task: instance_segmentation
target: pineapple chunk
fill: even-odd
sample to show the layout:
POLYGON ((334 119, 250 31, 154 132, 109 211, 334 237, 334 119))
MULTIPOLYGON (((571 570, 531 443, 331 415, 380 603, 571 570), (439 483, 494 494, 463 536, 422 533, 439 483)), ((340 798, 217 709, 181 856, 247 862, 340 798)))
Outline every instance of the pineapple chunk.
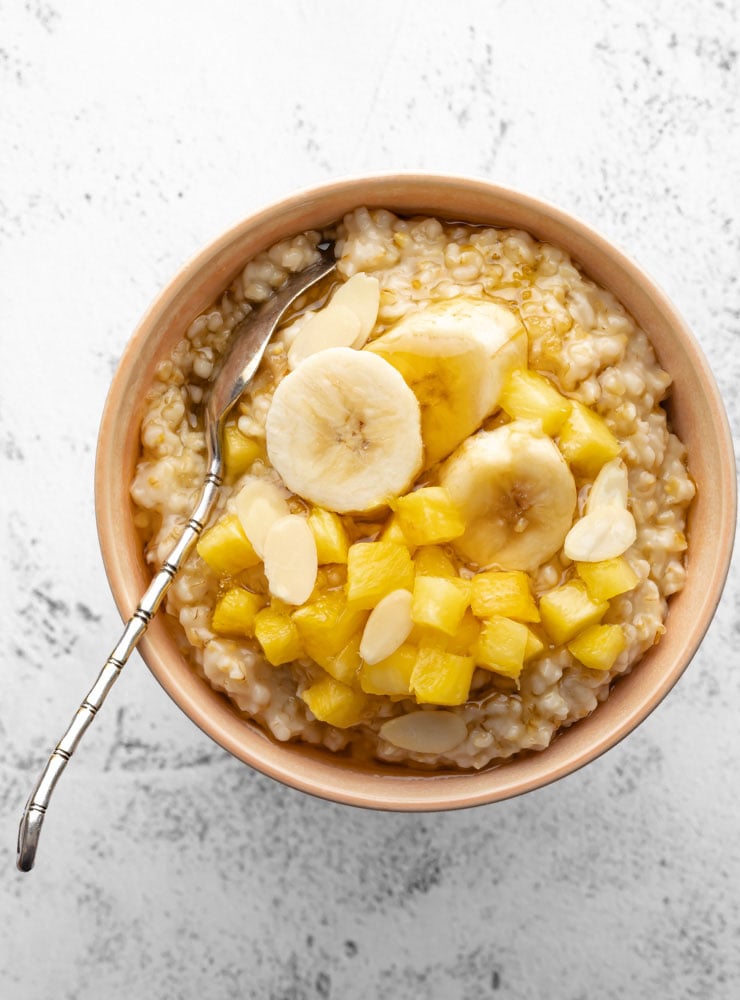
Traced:
POLYGON ((367 616, 364 611, 348 607, 346 596, 342 590, 333 590, 325 593, 294 611, 292 617, 307 653, 313 660, 326 669, 326 663, 339 654, 355 636, 362 632, 367 616))
POLYGON ((371 609, 387 594, 396 589, 413 589, 414 567, 408 550, 404 545, 386 541, 358 542, 350 546, 348 554, 347 600, 353 609, 371 609))
POLYGON ((471 608, 476 617, 485 618, 495 615, 513 618, 525 622, 540 622, 540 616, 530 588, 528 574, 520 570, 511 571, 488 571, 476 574, 472 579, 471 608))
POLYGON ((539 606, 543 624, 548 634, 556 644, 565 644, 586 628, 599 622, 608 608, 608 602, 604 601, 599 602, 591 599, 582 580, 571 581, 543 595, 540 599, 539 606))
POLYGON ((362 663, 359 650, 360 646, 361 636, 357 633, 336 655, 323 658, 319 665, 328 673, 337 680, 350 686, 356 686, 358 678, 358 672, 362 663))
POLYGON ((451 636, 446 644, 446 648, 451 652, 461 655, 471 655, 473 649, 478 639, 481 629, 481 623, 470 611, 466 611, 455 633, 451 636))
POLYGON ((255 624, 256 616, 265 603, 265 597, 251 592, 241 587, 233 587, 228 590, 218 599, 212 615, 211 628, 219 635, 234 637, 253 637, 255 633, 255 624))
POLYGON ((413 548, 413 546, 410 546, 401 528, 397 514, 392 514, 388 520, 380 535, 380 540, 383 541, 391 542, 413 548))
POLYGON ((433 646, 424 646, 419 649, 419 653, 413 668, 410 681, 410 686, 418 703, 423 703, 453 706, 465 703, 468 697, 474 669, 474 661, 472 656, 461 656, 433 646))
POLYGON ((631 590, 638 584, 639 578, 627 561, 623 556, 592 563, 576 563, 576 570, 579 576, 585 582, 590 598, 595 601, 608 600, 613 597, 631 590))
POLYGON ((576 473, 588 478, 594 478, 605 463, 617 457, 621 451, 621 446, 600 416, 579 402, 571 400, 571 411, 560 431, 558 442, 561 452, 576 473))
POLYGON ((316 718, 339 728, 347 728, 357 724, 361 721, 366 708, 367 699, 363 693, 354 690, 330 676, 326 676, 302 692, 301 697, 316 718))
POLYGON ((231 514, 225 514, 212 527, 205 531, 199 540, 196 547, 198 554, 211 569, 220 574, 234 575, 244 570, 258 565, 261 561, 244 532, 238 517, 231 514))
POLYGON ((435 628, 449 635, 454 635, 459 627, 470 600, 470 583, 465 580, 431 576, 416 577, 414 584, 411 617, 415 624, 435 628))
POLYGON ((342 521, 338 514, 315 506, 309 514, 308 523, 315 540, 319 565, 347 562, 349 540, 342 521))
POLYGON ((611 669, 619 655, 626 646, 626 639, 622 628, 616 624, 592 625, 582 632, 573 640, 566 645, 574 657, 590 669, 605 671, 611 669))
POLYGON ((416 576, 457 577, 457 571, 451 559, 440 546, 434 545, 420 547, 414 554, 413 559, 415 567, 416 576))
POLYGON ((476 665, 504 676, 517 680, 523 668, 530 631, 526 625, 506 617, 497 615, 484 622, 482 630, 474 648, 473 654, 476 665))
POLYGON ((224 432, 223 443, 225 478, 232 482, 244 473, 256 459, 264 456, 263 446, 257 441, 242 434, 235 423, 226 426, 224 432))
POLYGON ((519 369, 513 372, 505 382, 499 402, 504 411, 513 419, 540 419, 545 435, 556 436, 570 412, 570 401, 560 394, 548 379, 532 371, 519 369))
POLYGON ((394 505, 403 534, 412 545, 424 545, 447 542, 459 537, 465 531, 466 525, 459 510, 445 487, 437 486, 422 488, 397 499, 394 505))
POLYGON ((404 643, 388 657, 372 665, 365 663, 361 665, 359 673, 360 685, 363 691, 369 694, 382 695, 393 697, 407 697, 411 694, 410 679, 418 654, 418 648, 408 643, 404 643))
POLYGON ((527 642, 524 654, 524 659, 525 663, 542 652, 545 648, 545 644, 535 632, 530 628, 528 628, 527 642))
POLYGON ((264 608, 257 613, 254 624, 254 633, 261 646, 267 660, 274 666, 293 661, 305 654, 297 628, 289 613, 272 606, 264 608))

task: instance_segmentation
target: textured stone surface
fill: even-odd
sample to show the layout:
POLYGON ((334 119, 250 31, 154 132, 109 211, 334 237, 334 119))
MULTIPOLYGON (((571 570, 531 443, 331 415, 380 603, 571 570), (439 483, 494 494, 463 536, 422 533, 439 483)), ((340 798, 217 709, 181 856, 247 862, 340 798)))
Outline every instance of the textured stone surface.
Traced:
POLYGON ((388 0, 367 4, 150 0, 144 5, 10 0, 0 6, 0 269, 3 291, 0 382, 0 492, 3 631, 0 712, 0 995, 4 1000, 156 998, 432 998, 730 998, 740 995, 740 671, 740 586, 735 569, 708 637, 684 679, 640 730, 584 771, 522 799, 458 814, 415 816, 373 814, 316 801, 249 771, 201 735, 167 699, 135 656, 56 793, 35 872, 25 877, 14 870, 15 825, 37 770, 107 654, 119 627, 97 549, 92 498, 95 438, 107 386, 129 333, 159 288, 189 256, 243 214, 299 186, 344 173, 403 167, 477 174, 528 190, 573 211, 623 246, 655 276, 688 319, 717 373, 736 431, 740 420, 739 25, 733 2, 432 2, 413 6, 388 0))

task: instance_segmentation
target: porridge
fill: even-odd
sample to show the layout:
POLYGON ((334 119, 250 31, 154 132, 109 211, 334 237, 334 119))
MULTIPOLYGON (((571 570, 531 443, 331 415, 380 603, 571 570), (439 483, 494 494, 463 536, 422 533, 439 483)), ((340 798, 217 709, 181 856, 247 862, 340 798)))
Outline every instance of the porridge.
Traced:
POLYGON ((225 478, 213 516, 166 598, 182 649, 195 670, 277 740, 305 742, 389 762, 439 768, 480 768, 524 751, 545 749, 559 730, 590 714, 663 633, 668 598, 685 584, 686 512, 694 493, 682 444, 670 430, 661 403, 671 385, 646 337, 612 295, 586 278, 565 252, 518 231, 397 217, 386 210, 357 209, 325 234, 309 232, 281 242, 249 262, 210 310, 197 318, 167 360, 160 363, 142 424, 140 457, 131 490, 148 561, 157 568, 177 540, 197 497, 208 464, 201 403, 233 327, 293 273, 313 263, 322 235, 336 239, 337 271, 305 294, 275 334, 255 379, 230 416, 225 431, 225 478))

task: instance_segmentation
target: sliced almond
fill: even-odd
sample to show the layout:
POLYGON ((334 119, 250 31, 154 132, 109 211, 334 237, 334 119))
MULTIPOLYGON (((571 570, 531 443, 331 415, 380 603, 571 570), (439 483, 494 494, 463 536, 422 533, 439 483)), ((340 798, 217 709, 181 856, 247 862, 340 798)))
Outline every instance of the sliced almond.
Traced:
POLYGON ((467 727, 461 716, 445 711, 418 711, 394 718, 385 723, 380 730, 380 736, 395 746, 412 752, 428 754, 439 754, 447 752, 460 744, 467 737, 467 727))
POLYGON ((340 305, 350 309, 358 318, 360 325, 360 330, 355 340, 350 346, 359 349, 365 344, 376 323, 379 309, 380 287, 378 280, 374 277, 360 272, 354 275, 335 292, 331 301, 331 307, 340 305))
POLYGON ((291 513, 275 521, 270 528, 265 539, 264 560, 265 572, 271 594, 291 605, 300 605, 307 600, 315 586, 318 568, 316 544, 306 518, 291 513))
POLYGON ((636 526, 632 514, 624 508, 616 506, 601 506, 592 512, 585 515, 574 524, 565 539, 564 548, 565 555, 572 560, 582 562, 597 562, 622 555, 634 542, 636 537, 636 526))
POLYGON ((266 536, 273 523, 289 513, 285 492, 274 483, 253 476, 246 482, 233 501, 234 508, 243 529, 258 556, 263 559, 266 536))
POLYGON ((360 320, 354 311, 340 304, 335 306, 333 300, 328 306, 317 312, 298 332, 288 352, 288 363, 291 369, 297 368, 307 357, 324 350, 335 347, 351 347, 360 334, 360 320))
POLYGON ((585 509, 587 514, 592 512, 600 507, 614 506, 626 509, 628 500, 628 473, 626 465, 619 457, 606 463, 598 473, 593 483, 587 500, 585 509))
POLYGON ((365 625, 360 645, 360 655, 365 662, 372 665, 377 663, 389 656, 401 646, 412 630, 413 624, 411 613, 412 595, 410 591, 403 589, 398 589, 383 597, 372 611, 365 625))

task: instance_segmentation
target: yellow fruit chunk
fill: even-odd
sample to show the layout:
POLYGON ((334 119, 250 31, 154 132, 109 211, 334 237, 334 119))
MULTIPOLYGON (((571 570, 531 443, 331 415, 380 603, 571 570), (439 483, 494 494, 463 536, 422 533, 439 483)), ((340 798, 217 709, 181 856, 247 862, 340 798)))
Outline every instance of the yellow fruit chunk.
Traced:
POLYGON ((440 546, 428 545, 420 548, 415 552, 413 558, 416 576, 457 577, 457 571, 451 559, 440 546))
POLYGON ((548 379, 530 370, 516 369, 508 378, 504 384, 500 401, 503 410, 513 419, 539 419, 546 434, 553 436, 557 434, 570 412, 570 401, 560 394, 548 379))
POLYGON ((297 628, 289 614, 274 607, 265 607, 257 613, 254 623, 254 633, 268 661, 274 666, 293 661, 305 654, 297 628))
POLYGON ((265 603, 264 596, 253 593, 241 587, 233 587, 228 590, 218 599, 213 612, 211 626, 213 631, 221 635, 235 637, 253 637, 255 633, 255 622, 256 616, 265 603))
POLYGON ((532 629, 528 628, 527 642, 524 654, 524 661, 527 662, 534 657, 539 654, 545 649, 545 645, 537 634, 536 635, 532 629))
POLYGON ((525 571, 513 571, 488 571, 476 574, 472 579, 471 604, 472 611, 477 617, 486 618, 495 615, 513 618, 525 622, 540 622, 540 616, 530 588, 529 577, 525 571))
POLYGON ((639 578, 627 561, 622 556, 593 563, 576 563, 576 570, 579 576, 585 583, 590 597, 595 601, 609 600, 613 597, 631 590, 638 584, 639 578))
POLYGON ((297 628, 305 649, 309 656, 326 669, 326 663, 339 654, 355 636, 361 632, 367 617, 365 611, 347 607, 346 596, 342 590, 328 591, 294 611, 292 619, 297 628))
POLYGON ((397 499, 393 505, 396 511, 403 534, 412 545, 424 545, 447 542, 459 537, 465 530, 466 525, 458 508, 453 502, 448 489, 437 486, 422 488, 397 499))
POLYGON ((220 574, 233 575, 251 567, 258 565, 261 561, 245 534, 238 517, 231 514, 225 514, 212 527, 205 531, 199 540, 196 547, 198 554, 212 570, 220 574))
POLYGON ((223 446, 225 477, 232 482, 244 473, 257 458, 265 456, 263 446, 257 441, 242 434, 235 424, 228 424, 224 431, 223 446))
POLYGON ((451 652, 461 655, 471 655, 473 649, 481 631, 481 624, 471 611, 466 611, 454 635, 450 636, 446 644, 446 648, 451 652))
POLYGON ((393 697, 407 697, 411 694, 410 679, 418 654, 418 648, 406 642, 388 657, 372 665, 365 663, 360 666, 359 677, 360 685, 363 691, 369 694, 382 695, 393 697))
POLYGON ((588 478, 594 478, 605 463, 617 457, 621 451, 621 446, 600 416, 579 402, 571 400, 571 411, 560 431, 558 442, 560 450, 574 471, 578 474, 588 478))
POLYGON ((423 576, 415 578, 411 611, 412 621, 417 625, 435 628, 449 635, 454 635, 461 622, 470 599, 470 583, 464 580, 430 576, 423 576))
POLYGON ((328 673, 337 680, 350 686, 356 686, 358 679, 358 673, 362 662, 359 651, 360 643, 360 635, 355 635, 336 655, 323 657, 319 664, 328 673))
POLYGON ((393 542, 399 544, 409 547, 409 544, 401 528, 397 514, 392 514, 382 531, 380 537, 381 541, 393 542))
POLYGON ((379 541, 354 543, 349 549, 348 559, 347 600, 351 607, 357 609, 371 609, 387 594, 396 589, 413 589, 414 569, 408 549, 403 545, 394 542, 379 541))
POLYGON ((530 630, 523 624, 502 616, 495 616, 485 621, 473 651, 475 663, 493 672, 515 679, 519 677, 523 667, 530 630))
POLYGON ((327 676, 302 692, 301 697, 316 718, 339 728, 347 728, 357 724, 362 720, 367 700, 364 694, 354 690, 330 676, 327 676))
POLYGON ((609 670, 626 646, 626 638, 620 625, 594 625, 586 629, 566 645, 572 655, 590 669, 599 670, 609 670))
POLYGON ((309 514, 308 523, 315 540, 319 565, 335 563, 346 563, 349 545, 349 540, 341 518, 335 513, 315 506, 309 514))
POLYGON ((472 656, 462 656, 431 646, 424 646, 419 649, 419 653, 413 668, 410 681, 410 686, 418 703, 434 704, 451 706, 463 704, 467 700, 474 669, 474 661, 472 656))
POLYGON ((573 580, 543 595, 540 599, 539 607, 543 624, 548 634, 556 644, 563 644, 568 642, 584 629, 599 622, 608 608, 608 602, 604 601, 598 602, 591 599, 582 580, 573 580))

